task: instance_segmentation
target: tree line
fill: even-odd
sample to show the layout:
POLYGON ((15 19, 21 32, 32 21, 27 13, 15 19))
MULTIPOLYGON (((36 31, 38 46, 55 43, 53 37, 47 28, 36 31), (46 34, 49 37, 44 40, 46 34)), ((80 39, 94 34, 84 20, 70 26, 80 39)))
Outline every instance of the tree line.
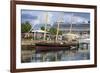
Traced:
MULTIPOLYGON (((21 33, 31 32, 32 26, 27 20, 26 22, 22 23, 21 26, 21 33)), ((48 29, 46 29, 46 32, 48 32, 52 35, 56 35, 57 31, 57 28, 51 27, 48 29)), ((44 31, 45 31, 45 26, 42 26, 40 29, 44 31)), ((58 31, 60 32, 57 34, 62 35, 62 31, 58 31)))

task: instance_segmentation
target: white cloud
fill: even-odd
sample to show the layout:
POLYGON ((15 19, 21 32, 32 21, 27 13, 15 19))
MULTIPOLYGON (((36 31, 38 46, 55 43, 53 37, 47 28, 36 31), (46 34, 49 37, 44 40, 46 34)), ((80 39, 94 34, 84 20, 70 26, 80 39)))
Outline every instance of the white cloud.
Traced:
POLYGON ((33 27, 38 24, 40 24, 40 21, 38 20, 31 20, 30 23, 31 23, 33 27))
POLYGON ((47 12, 49 13, 45 12, 43 13, 39 16, 38 17, 38 18, 42 24, 48 23, 49 24, 53 23, 52 22, 52 20, 51 20, 53 15, 49 12, 47 12), (46 16, 47 16, 47 17, 46 18, 46 16))
POLYGON ((77 16, 74 16, 73 18, 73 22, 76 23, 88 23, 88 20, 85 18, 77 16))
POLYGON ((65 22, 72 23, 84 23, 82 22, 87 23, 88 23, 88 20, 86 18, 79 16, 73 16, 70 14, 64 16, 65 22))
POLYGON ((22 10, 22 14, 28 14, 33 15, 33 11, 26 10, 22 10))

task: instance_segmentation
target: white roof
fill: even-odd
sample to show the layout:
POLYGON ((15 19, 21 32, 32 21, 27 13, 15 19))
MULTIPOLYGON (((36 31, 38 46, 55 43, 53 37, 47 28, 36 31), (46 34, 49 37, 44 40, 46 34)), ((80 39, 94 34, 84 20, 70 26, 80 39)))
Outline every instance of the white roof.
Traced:
POLYGON ((68 33, 67 34, 63 34, 63 36, 69 37, 67 36, 72 37, 70 36, 75 37, 79 38, 79 35, 78 34, 68 33))
MULTIPOLYGON (((41 30, 32 30, 32 32, 34 32, 45 33, 45 31, 41 30)), ((46 33, 48 33, 47 31, 46 33)))

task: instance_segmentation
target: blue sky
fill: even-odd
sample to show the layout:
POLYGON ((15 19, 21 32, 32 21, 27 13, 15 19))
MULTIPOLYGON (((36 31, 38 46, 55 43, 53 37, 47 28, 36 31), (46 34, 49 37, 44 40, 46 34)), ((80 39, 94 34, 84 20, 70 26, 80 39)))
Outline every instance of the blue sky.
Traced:
POLYGON ((38 24, 45 24, 46 22, 46 14, 48 16, 47 21, 47 23, 51 25, 51 27, 54 23, 55 22, 60 21, 58 20, 62 21, 67 24, 68 23, 74 23, 72 24, 77 23, 75 24, 84 23, 88 23, 89 20, 90 22, 90 13, 84 13, 80 12, 82 13, 78 12, 68 12, 54 11, 41 11, 37 10, 39 11, 33 10, 23 10, 22 8, 21 13, 21 23, 23 23, 27 21, 29 21, 32 25, 33 27, 38 24))

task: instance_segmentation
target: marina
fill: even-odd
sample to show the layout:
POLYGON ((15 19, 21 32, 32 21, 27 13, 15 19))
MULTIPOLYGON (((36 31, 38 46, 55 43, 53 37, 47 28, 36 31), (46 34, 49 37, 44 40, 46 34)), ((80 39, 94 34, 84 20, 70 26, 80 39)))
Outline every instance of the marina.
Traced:
POLYGON ((74 44, 61 45, 57 44, 56 45, 52 44, 54 45, 49 44, 48 46, 48 44, 44 45, 44 43, 42 44, 38 43, 38 44, 34 46, 35 45, 27 45, 28 50, 26 48, 26 51, 27 56, 25 54, 25 49, 24 52, 22 55, 22 57, 25 57, 23 58, 22 58, 22 62, 38 62, 53 61, 67 61, 82 60, 89 60, 90 58, 90 52, 89 45, 91 44, 87 43, 76 44, 72 45, 74 44), (29 54, 27 51, 31 51, 30 52, 29 54))
MULTIPOLYGON (((21 49, 22 47, 21 54, 21 62, 25 63, 28 62, 43 62, 48 61, 46 62, 57 61, 68 61, 85 60, 89 60, 90 58, 90 21, 88 20, 82 20, 78 18, 80 16, 82 16, 86 13, 76 13, 72 12, 70 13, 70 17, 68 18, 70 22, 67 22, 66 19, 69 13, 65 12, 50 12, 54 16, 53 18, 57 17, 56 18, 55 21, 53 20, 50 22, 51 18, 50 20, 49 12, 44 12, 46 11, 42 11, 39 13, 43 12, 44 22, 39 24, 37 24, 33 26, 29 25, 29 23, 24 23, 24 25, 27 24, 32 28, 27 32, 24 32, 24 29, 23 32, 21 34, 21 49), (54 13, 57 13, 57 16, 55 16, 56 14, 54 13), (76 16, 78 19, 77 21, 76 16), (35 29, 38 28, 40 29, 35 29), (82 21, 79 21, 80 20, 82 21)), ((88 15, 90 14, 85 14, 88 15)))

